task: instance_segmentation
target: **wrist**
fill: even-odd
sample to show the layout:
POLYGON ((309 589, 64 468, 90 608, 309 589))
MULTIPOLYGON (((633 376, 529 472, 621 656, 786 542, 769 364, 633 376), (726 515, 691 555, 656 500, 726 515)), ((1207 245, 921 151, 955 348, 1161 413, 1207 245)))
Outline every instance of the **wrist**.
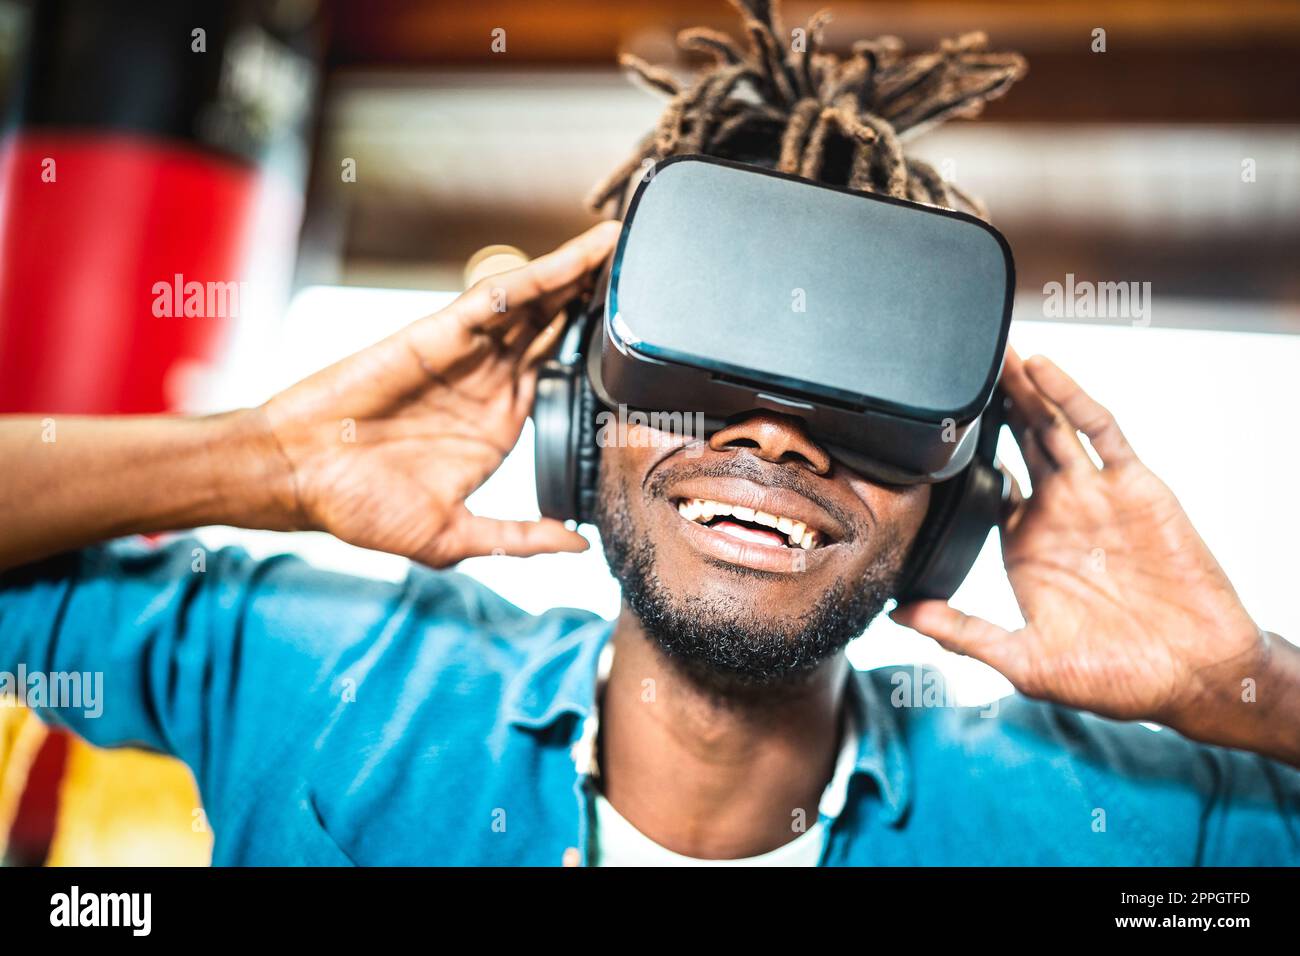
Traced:
POLYGON ((1259 639, 1251 653, 1223 663, 1197 675, 1203 689, 1167 724, 1183 735, 1201 742, 1251 751, 1300 767, 1300 659, 1300 649, 1275 634, 1258 630, 1259 639))
POLYGON ((211 416, 202 420, 206 427, 206 456, 219 512, 211 522, 253 529, 285 531, 305 529, 306 525, 302 517, 296 490, 293 470, 273 432, 262 408, 256 407, 211 416))

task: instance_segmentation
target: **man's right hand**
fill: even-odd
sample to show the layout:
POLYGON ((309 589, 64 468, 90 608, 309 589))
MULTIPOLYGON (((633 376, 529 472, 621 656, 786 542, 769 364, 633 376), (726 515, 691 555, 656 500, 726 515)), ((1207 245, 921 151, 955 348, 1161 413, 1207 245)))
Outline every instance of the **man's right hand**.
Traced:
POLYGON ((563 328, 565 303, 588 287, 595 270, 610 253, 618 234, 618 223, 604 222, 528 265, 481 280, 440 312, 419 320, 386 339, 294 385, 249 414, 267 437, 262 447, 281 460, 276 498, 289 527, 327 531, 352 544, 407 556, 433 567, 444 567, 467 557, 497 553, 520 556, 586 549, 586 539, 553 519, 517 522, 472 516, 464 500, 495 471, 517 440, 533 402, 538 364, 549 354, 563 328))

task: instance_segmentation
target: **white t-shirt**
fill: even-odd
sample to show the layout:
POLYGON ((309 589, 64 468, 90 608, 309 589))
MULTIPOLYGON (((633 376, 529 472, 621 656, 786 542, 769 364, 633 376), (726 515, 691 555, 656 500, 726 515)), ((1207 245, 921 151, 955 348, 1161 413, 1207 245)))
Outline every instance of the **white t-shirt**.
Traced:
MULTIPOLYGON (((819 806, 819 818, 812 826, 789 842, 767 853, 739 859, 711 860, 689 857, 665 848, 640 832, 592 785, 590 851, 590 865, 603 867, 628 866, 816 866, 821 856, 825 838, 824 819, 837 817, 846 799, 848 783, 857 757, 859 733, 852 706, 846 706, 845 733, 832 778, 823 793, 819 806)), ((595 743, 599 725, 598 707, 587 720, 582 738, 575 748, 575 758, 585 772, 595 771, 595 743)), ((612 662, 613 644, 609 643, 603 648, 599 664, 597 697, 599 701, 612 662)))

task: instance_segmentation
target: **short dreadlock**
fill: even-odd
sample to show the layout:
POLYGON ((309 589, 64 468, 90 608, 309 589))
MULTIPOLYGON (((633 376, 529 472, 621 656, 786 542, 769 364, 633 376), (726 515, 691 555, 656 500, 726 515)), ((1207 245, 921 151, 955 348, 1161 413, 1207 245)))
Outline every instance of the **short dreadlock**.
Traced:
POLYGON ((899 141, 952 117, 973 117, 1026 73, 1026 62, 1018 53, 987 53, 987 37, 980 31, 943 41, 936 51, 907 56, 898 37, 886 36, 854 43, 850 58, 821 51, 822 30, 831 17, 828 10, 819 11, 809 19, 799 48, 786 53, 776 0, 729 0, 742 16, 749 41, 746 51, 725 34, 702 27, 681 31, 677 40, 682 49, 706 52, 715 61, 684 87, 667 71, 626 53, 619 61, 651 87, 672 97, 656 128, 642 139, 632 156, 592 191, 587 204, 598 212, 617 202, 646 165, 676 154, 701 153, 744 162, 765 159, 779 170, 830 184, 953 208, 960 202, 978 217, 988 218, 983 204, 940 176, 931 165, 904 155, 899 141))

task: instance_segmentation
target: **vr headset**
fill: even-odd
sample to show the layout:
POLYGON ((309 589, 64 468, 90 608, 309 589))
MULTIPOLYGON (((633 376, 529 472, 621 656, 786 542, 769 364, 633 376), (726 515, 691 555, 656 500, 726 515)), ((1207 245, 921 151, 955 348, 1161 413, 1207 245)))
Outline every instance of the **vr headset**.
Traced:
POLYGON ((1004 408, 996 387, 1010 323, 1015 265, 1002 234, 975 217, 942 208, 822 185, 768 170, 707 157, 680 156, 661 162, 645 174, 628 207, 619 241, 590 302, 574 308, 558 353, 539 373, 535 406, 537 487, 541 513, 551 518, 591 520, 599 459, 598 416, 612 409, 690 415, 711 433, 735 416, 762 409, 800 417, 812 438, 836 460, 880 484, 934 484, 929 512, 905 566, 898 601, 950 597, 967 575, 1010 490, 994 459, 1004 408))

